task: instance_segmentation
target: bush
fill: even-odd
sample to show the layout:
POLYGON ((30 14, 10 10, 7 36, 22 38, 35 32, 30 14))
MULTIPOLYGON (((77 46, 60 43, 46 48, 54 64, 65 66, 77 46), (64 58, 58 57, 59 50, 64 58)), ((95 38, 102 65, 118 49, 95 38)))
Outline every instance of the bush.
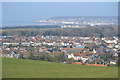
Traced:
POLYGON ((33 53, 29 53, 31 54, 27 57, 30 59, 34 60, 35 58, 33 53))
POLYGON ((118 63, 117 61, 116 66, 120 66, 120 59, 118 59, 118 63))
POLYGON ((35 55, 31 53, 28 58, 34 60, 40 60, 44 61, 57 62, 58 63, 65 62, 69 64, 72 64, 74 61, 74 59, 72 58, 69 59, 64 56, 64 53, 60 54, 52 54, 42 53, 37 56, 33 56, 35 55))
POLYGON ((19 59, 24 59, 23 54, 19 54, 18 60, 19 59))
POLYGON ((74 59, 72 58, 69 59, 68 60, 67 58, 66 63, 71 64, 74 62, 74 59))

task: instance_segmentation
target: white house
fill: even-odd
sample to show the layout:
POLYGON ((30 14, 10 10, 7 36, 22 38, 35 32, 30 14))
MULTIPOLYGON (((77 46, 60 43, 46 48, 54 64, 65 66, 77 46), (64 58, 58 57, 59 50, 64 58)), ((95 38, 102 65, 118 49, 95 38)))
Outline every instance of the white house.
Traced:
POLYGON ((114 64, 115 66, 116 62, 117 61, 110 61, 110 64, 114 64))
POLYGON ((81 57, 81 59, 83 62, 83 63, 87 61, 89 59, 85 57, 81 57))
POLYGON ((72 52, 71 54, 67 54, 67 58, 74 58, 74 56, 72 52))
POLYGON ((106 43, 110 43, 117 44, 118 43, 117 40, 105 40, 106 43))

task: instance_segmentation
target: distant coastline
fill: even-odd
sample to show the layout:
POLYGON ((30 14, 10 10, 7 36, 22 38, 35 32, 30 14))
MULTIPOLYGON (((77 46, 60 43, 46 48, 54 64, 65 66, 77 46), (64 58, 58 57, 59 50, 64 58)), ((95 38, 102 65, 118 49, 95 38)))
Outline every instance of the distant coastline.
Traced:
POLYGON ((118 23, 118 19, 117 18, 119 17, 115 16, 55 16, 57 17, 52 17, 47 19, 43 19, 31 21, 4 21, 2 22, 2 26, 0 26, 1 27, 13 27, 28 26, 34 26, 49 25, 55 25, 59 26, 68 24, 72 25, 70 24, 81 25, 91 25, 97 22, 98 23, 108 23, 117 24, 118 23))

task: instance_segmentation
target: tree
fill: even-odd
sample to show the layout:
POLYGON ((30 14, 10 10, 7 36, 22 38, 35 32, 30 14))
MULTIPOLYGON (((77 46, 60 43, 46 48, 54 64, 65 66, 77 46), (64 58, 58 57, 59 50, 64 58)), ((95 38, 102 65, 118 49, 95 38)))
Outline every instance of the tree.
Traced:
POLYGON ((2 32, 2 36, 8 36, 8 33, 10 32, 2 32))
POLYGON ((102 57, 104 61, 106 61, 110 60, 112 58, 112 54, 107 54, 107 53, 103 56, 102 57))
POLYGON ((29 57, 27 58, 34 60, 35 58, 33 53, 30 53, 29 57))
POLYGON ((24 59, 24 58, 23 54, 19 54, 18 60, 19 59, 24 59))
POLYGON ((73 58, 68 58, 66 61, 66 63, 71 64, 75 61, 74 60, 73 58))
POLYGON ((116 66, 120 66, 120 60, 119 58, 116 64, 116 66))
POLYGON ((71 48, 73 48, 72 44, 70 47, 71 48))
POLYGON ((83 62, 82 59, 79 59, 78 62, 83 62))

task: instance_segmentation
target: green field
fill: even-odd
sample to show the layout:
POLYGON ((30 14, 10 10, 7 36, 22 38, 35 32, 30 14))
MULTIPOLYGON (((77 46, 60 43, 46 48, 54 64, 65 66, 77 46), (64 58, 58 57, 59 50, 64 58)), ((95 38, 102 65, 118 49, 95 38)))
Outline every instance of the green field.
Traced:
POLYGON ((3 58, 3 73, 2 77, 5 78, 117 78, 118 76, 118 68, 116 67, 103 67, 89 66, 74 64, 68 64, 56 63, 41 61, 29 60, 17 59, 3 58))

